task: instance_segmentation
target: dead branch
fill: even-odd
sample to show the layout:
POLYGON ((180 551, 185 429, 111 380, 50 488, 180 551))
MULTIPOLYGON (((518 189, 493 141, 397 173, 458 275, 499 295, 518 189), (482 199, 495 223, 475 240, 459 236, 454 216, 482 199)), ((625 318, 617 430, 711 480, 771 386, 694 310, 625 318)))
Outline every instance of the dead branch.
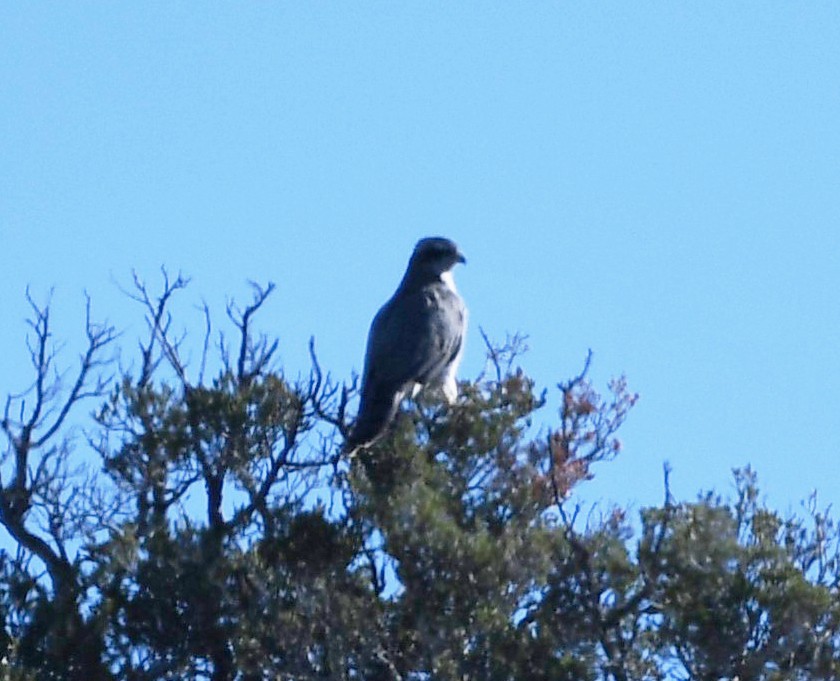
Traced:
POLYGON ((137 382, 138 388, 148 385, 155 370, 163 358, 168 361, 185 386, 187 385, 184 364, 179 357, 179 347, 183 338, 176 341, 170 339, 169 334, 172 318, 167 309, 167 305, 171 297, 179 290, 186 288, 190 280, 179 273, 173 281, 165 267, 161 267, 164 283, 162 292, 156 299, 151 295, 145 283, 140 278, 136 271, 132 271, 134 290, 121 289, 128 297, 142 305, 146 311, 146 320, 149 331, 149 337, 145 344, 140 343, 141 361, 141 370, 137 382), (156 357, 155 350, 156 343, 160 346, 161 355, 156 357))
POLYGON ((270 343, 264 335, 260 335, 258 341, 254 343, 249 326, 253 315, 257 312, 275 289, 275 284, 270 281, 265 288, 251 280, 250 284, 254 292, 253 302, 242 310, 232 301, 228 302, 226 309, 227 315, 240 332, 239 350, 236 367, 238 380, 244 384, 250 383, 269 363, 280 342, 276 339, 270 343))
POLYGON ((212 328, 209 308, 206 302, 203 302, 201 308, 205 321, 205 333, 203 341, 201 360, 199 372, 198 383, 199 385, 203 385, 204 381, 204 376, 209 348, 209 345, 212 328))
POLYGON ((510 373, 517 358, 528 351, 527 341, 528 337, 519 333, 506 335, 505 342, 501 344, 493 343, 483 328, 478 327, 486 349, 486 360, 485 365, 476 380, 480 382, 484 380, 489 365, 494 371, 496 383, 501 383, 502 377, 510 373))
POLYGON ((26 340, 35 376, 32 386, 21 394, 8 395, 5 404, 2 428, 14 457, 12 481, 0 488, 0 522, 20 546, 41 560, 49 573, 55 593, 67 595, 76 588, 74 573, 64 545, 64 535, 54 519, 63 515, 68 502, 64 495, 70 474, 66 468, 70 449, 65 446, 51 446, 34 462, 34 454, 47 447, 66 424, 75 406, 85 399, 104 395, 110 377, 101 372, 112 359, 103 356, 103 350, 118 337, 112 325, 93 323, 90 312, 91 302, 87 294, 85 328, 87 343, 70 389, 62 400, 62 374, 53 369, 57 350, 50 346, 51 336, 49 303, 38 306, 27 289, 26 296, 32 311, 28 324, 34 335, 26 340), (46 510, 47 517, 53 519, 45 530, 47 540, 26 525, 30 510, 36 505, 46 510), (11 415, 14 404, 19 404, 19 417, 15 421, 11 415), (33 403, 27 417, 25 399, 31 395, 33 403))
POLYGON ((350 434, 350 426, 346 418, 346 409, 349 397, 357 388, 357 379, 354 377, 350 387, 333 382, 329 374, 324 374, 322 370, 315 351, 315 338, 311 337, 309 343, 309 352, 312 364, 307 392, 308 399, 312 406, 312 413, 323 421, 332 425, 338 430, 345 442, 350 434))

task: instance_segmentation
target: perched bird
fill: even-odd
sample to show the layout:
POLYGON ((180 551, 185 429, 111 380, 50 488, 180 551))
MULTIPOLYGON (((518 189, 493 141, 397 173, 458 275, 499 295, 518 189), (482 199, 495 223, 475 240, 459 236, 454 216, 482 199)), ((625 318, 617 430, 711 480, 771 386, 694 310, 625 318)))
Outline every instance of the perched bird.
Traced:
POLYGON ((451 270, 456 264, 467 262, 453 241, 445 238, 433 237, 420 240, 413 251, 406 271, 395 293, 379 311, 372 322, 368 337, 358 416, 346 445, 347 452, 369 444, 381 436, 396 414, 402 399, 410 394, 414 396, 424 385, 440 386, 450 404, 457 398, 456 373, 463 351, 467 312, 463 301, 456 290, 451 270))

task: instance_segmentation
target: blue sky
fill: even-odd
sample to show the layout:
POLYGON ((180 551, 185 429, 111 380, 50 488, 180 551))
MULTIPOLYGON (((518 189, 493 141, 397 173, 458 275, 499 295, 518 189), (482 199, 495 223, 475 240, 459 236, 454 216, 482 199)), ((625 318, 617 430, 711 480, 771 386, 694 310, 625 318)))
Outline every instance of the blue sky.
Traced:
POLYGON ((690 498, 703 487, 729 491, 731 467, 753 464, 770 502, 784 511, 816 487, 825 503, 840 500, 837 458, 840 451, 840 264, 840 10, 835 3, 680 2, 506 3, 73 3, 4 3, 0 11, 0 304, 7 322, 0 329, 0 387, 4 393, 25 387, 25 286, 41 301, 53 285, 56 334, 67 339, 66 360, 79 348, 84 289, 93 296, 94 315, 117 324, 129 344, 142 326, 140 311, 126 300, 114 282, 128 283, 132 268, 153 283, 162 264, 194 278, 179 307, 185 325, 201 333, 201 317, 192 306, 203 298, 221 314, 227 296, 247 299, 247 280, 276 281, 278 289, 260 319, 262 330, 279 336, 287 373, 307 370, 306 341, 314 334, 323 364, 341 379, 360 369, 369 319, 397 284, 415 240, 439 233, 456 239, 470 260, 455 276, 471 310, 472 328, 462 374, 475 377, 483 363, 479 324, 495 339, 517 330, 530 336, 524 367, 544 387, 578 372, 589 347, 594 351, 593 377, 603 388, 610 376, 624 373, 642 397, 624 430, 622 457, 599 467, 581 497, 641 505, 660 501, 662 461, 671 461, 676 495, 690 498))

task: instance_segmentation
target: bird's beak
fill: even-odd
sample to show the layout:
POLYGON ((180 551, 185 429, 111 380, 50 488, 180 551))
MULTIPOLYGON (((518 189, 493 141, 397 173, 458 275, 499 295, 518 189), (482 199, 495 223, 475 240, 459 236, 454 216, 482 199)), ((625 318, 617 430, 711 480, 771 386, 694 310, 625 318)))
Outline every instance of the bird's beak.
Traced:
POLYGON ((464 264, 468 263, 464 255, 459 252, 457 256, 457 262, 464 264))

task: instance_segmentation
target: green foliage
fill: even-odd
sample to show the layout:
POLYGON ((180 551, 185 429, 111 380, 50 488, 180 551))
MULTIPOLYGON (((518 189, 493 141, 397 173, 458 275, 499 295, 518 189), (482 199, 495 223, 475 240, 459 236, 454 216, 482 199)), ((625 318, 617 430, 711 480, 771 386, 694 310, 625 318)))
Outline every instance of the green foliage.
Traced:
MULTIPOLYGON (((833 523, 827 536, 825 519, 816 512, 809 532, 798 519, 783 520, 779 515, 759 505, 755 475, 748 469, 736 471, 738 495, 734 505, 708 494, 695 504, 681 504, 672 510, 667 530, 649 571, 657 586, 662 622, 657 631, 661 647, 676 647, 692 678, 713 679, 734 675, 743 678, 786 678, 795 673, 808 678, 834 678, 838 672, 838 618, 840 611, 837 601, 837 533, 833 523), (807 555, 816 550, 823 564, 812 563, 807 555)), ((644 522, 662 524, 661 511, 648 511, 644 522)))
POLYGON ((150 327, 134 369, 113 382, 97 379, 103 350, 115 337, 111 330, 88 323, 89 346, 77 378, 67 390, 54 382, 47 310, 33 306, 35 388, 26 405, 9 399, 2 426, 7 439, 0 491, 0 521, 14 550, 0 552, 0 680, 67 679, 212 679, 217 681, 271 679, 461 680, 826 679, 840 676, 838 525, 810 499, 801 518, 784 517, 762 505, 755 475, 750 469, 736 471, 734 499, 709 494, 678 504, 666 491, 664 503, 630 519, 622 508, 606 509, 580 522, 574 494, 596 465, 620 454, 617 433, 636 400, 622 378, 610 384, 607 396, 599 395, 583 373, 559 385, 559 414, 546 413, 547 398, 515 364, 519 343, 489 350, 490 376, 461 384, 461 399, 450 407, 428 393, 400 413, 388 436, 350 460, 340 452, 352 393, 323 374, 314 357, 311 375, 290 382, 272 362, 277 343, 252 334, 252 318, 272 289, 256 288, 252 305, 228 310, 238 334, 235 348, 223 341, 217 375, 206 380, 207 346, 197 376, 191 376, 169 328, 168 299, 187 283, 179 277, 154 299, 138 281, 135 297, 145 308, 150 327), (73 448, 68 418, 85 399, 98 401, 86 448, 73 448))

